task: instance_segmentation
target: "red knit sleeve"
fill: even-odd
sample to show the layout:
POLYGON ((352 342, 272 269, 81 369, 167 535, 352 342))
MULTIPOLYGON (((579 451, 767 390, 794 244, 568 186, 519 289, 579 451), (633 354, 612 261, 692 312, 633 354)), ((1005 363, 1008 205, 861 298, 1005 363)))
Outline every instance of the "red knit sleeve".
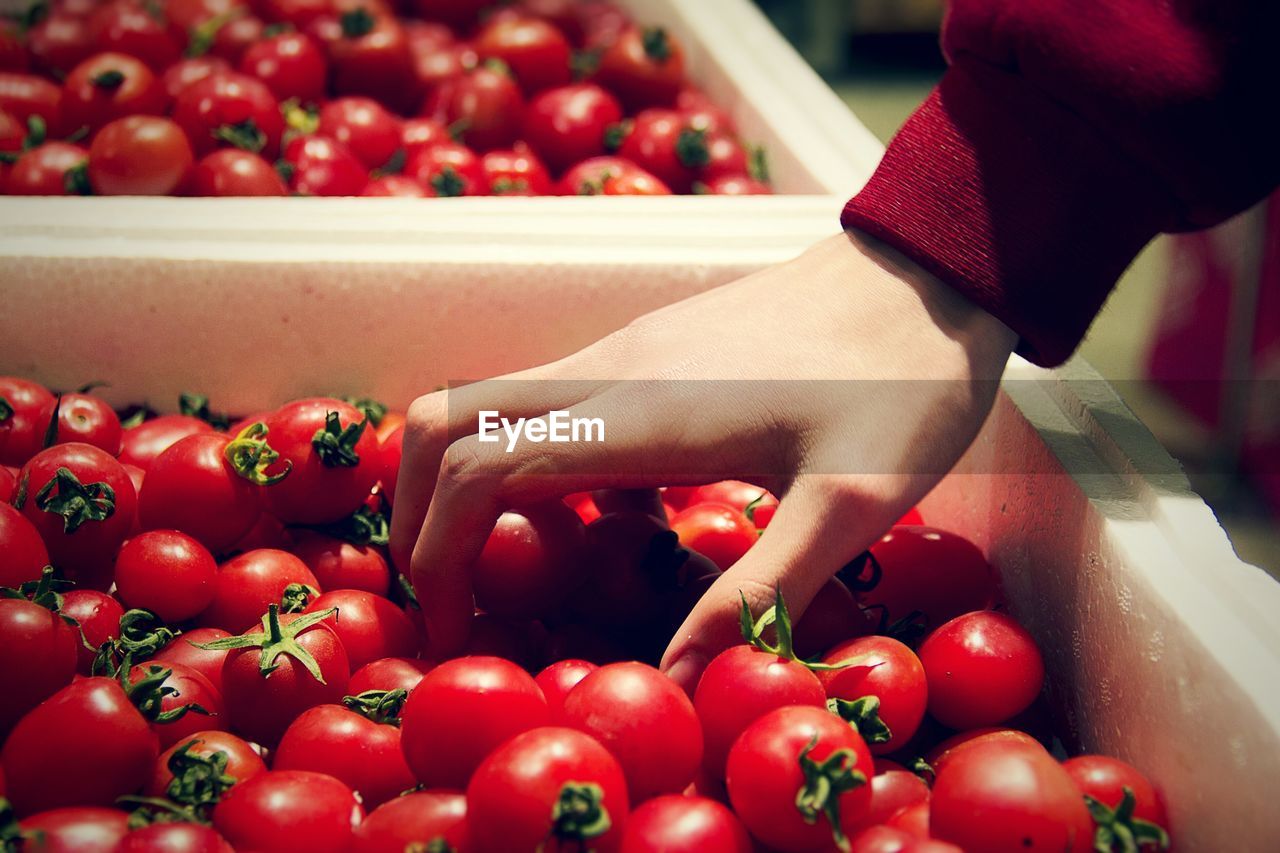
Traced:
POLYGON ((943 32, 943 49, 951 64, 936 90, 898 133, 872 179, 846 206, 841 222, 890 243, 987 310, 1020 334, 1019 352, 1040 364, 1056 364, 1068 358, 1124 268, 1155 233, 1206 227, 1248 207, 1280 183, 1280 161, 1273 143, 1280 64, 1271 57, 1280 28, 1280 3, 1267 0, 953 0, 943 32))

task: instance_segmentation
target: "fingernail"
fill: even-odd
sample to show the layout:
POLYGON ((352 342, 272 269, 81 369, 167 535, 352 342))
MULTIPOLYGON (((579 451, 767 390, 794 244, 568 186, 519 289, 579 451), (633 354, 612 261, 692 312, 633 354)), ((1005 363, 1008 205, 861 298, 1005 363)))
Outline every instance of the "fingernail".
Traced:
POLYGON ((666 670, 666 674, 692 697, 702 672, 708 662, 706 657, 698 651, 690 650, 685 652, 666 670))

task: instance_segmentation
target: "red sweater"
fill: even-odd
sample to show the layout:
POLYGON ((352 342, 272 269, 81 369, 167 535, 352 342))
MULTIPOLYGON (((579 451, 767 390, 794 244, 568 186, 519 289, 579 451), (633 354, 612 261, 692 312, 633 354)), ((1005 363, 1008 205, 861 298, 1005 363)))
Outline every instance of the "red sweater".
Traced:
POLYGON ((1040 364, 1053 365, 1069 357, 1123 269, 1157 232, 1203 229, 1247 208, 1280 183, 1280 153, 1274 131, 1280 124, 1279 0, 952 0, 941 39, 950 66, 936 90, 900 130, 868 185, 847 204, 841 221, 891 244, 997 317, 1020 335, 1019 353, 1040 364))

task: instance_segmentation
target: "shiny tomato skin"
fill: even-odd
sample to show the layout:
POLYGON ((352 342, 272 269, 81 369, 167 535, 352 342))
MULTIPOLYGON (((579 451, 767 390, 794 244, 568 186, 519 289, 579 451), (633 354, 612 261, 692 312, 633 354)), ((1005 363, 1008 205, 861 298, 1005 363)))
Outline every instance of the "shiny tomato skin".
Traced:
POLYGON ((831 577, 818 591, 793 626, 793 640, 797 656, 808 659, 821 655, 839 643, 849 639, 873 633, 877 625, 876 616, 861 609, 846 585, 839 578, 831 577))
POLYGON ((927 803, 930 796, 929 786, 922 778, 913 773, 903 770, 893 770, 877 774, 870 779, 871 799, 867 812, 849 827, 849 833, 853 835, 873 826, 885 823, 901 810, 920 803, 927 803))
POLYGON ((636 661, 605 665, 586 676, 565 698, 559 717, 563 724, 591 735, 611 752, 622 767, 633 803, 638 804, 660 794, 679 793, 690 783, 701 764, 703 740, 699 718, 689 698, 679 686, 653 667, 636 661), (662 750, 654 750, 654 743, 662 743, 662 750))
MULTIPOLYGON (((382 494, 390 506, 394 504, 395 491, 397 486, 399 469, 403 458, 404 425, 402 424, 389 432, 384 433, 383 429, 379 428, 379 448, 381 460, 381 468, 380 479, 382 494)), ((386 426, 386 419, 382 427, 386 426)))
POLYGON ((421 117, 417 117, 404 120, 401 125, 401 145, 405 150, 408 159, 422 151, 440 143, 452 142, 452 138, 444 125, 433 119, 421 117))
POLYGON ((776 708, 793 705, 807 705, 826 709, 826 695, 819 680, 800 662, 775 656, 746 645, 738 645, 720 653, 708 664, 699 681, 693 699, 704 733, 704 768, 714 777, 722 779, 730 749, 741 733, 756 720, 776 708))
POLYGON ((30 710, 71 682, 76 673, 79 642, 78 632, 57 614, 41 606, 22 599, 0 599, 0 677, 6 685, 5 702, 0 705, 0 740, 30 710))
POLYGON ((471 42, 482 60, 498 59, 509 67, 525 93, 530 95, 551 88, 568 84, 571 78, 570 60, 571 50, 569 42, 555 26, 539 18, 516 15, 501 18, 495 17, 478 31, 471 42))
POLYGON ((869 751, 856 730, 824 708, 789 706, 773 710, 747 726, 729 753, 726 771, 726 784, 732 805, 752 835, 770 847, 783 851, 823 850, 837 833, 825 813, 812 823, 806 821, 796 804, 796 794, 806 787, 799 756, 806 751, 811 760, 821 763, 839 750, 849 750, 852 771, 863 774, 862 782, 838 795, 839 829, 844 835, 870 808, 873 765, 869 751))
POLYGON ((376 467, 377 437, 367 424, 353 448, 358 461, 352 465, 331 465, 325 462, 313 446, 313 436, 326 426, 327 413, 336 412, 342 429, 362 422, 365 416, 349 404, 332 398, 308 398, 286 404, 268 418, 269 438, 273 447, 281 454, 280 465, 287 460, 294 466, 285 479, 269 488, 266 494, 272 513, 286 524, 322 524, 337 521, 356 511, 364 503, 378 478, 376 467))
POLYGON ((571 728, 543 727, 521 733, 496 749, 478 766, 467 787, 469 844, 476 853, 498 853, 502 851, 540 848, 548 853, 583 849, 582 841, 556 838, 552 830, 551 813, 566 783, 598 785, 601 805, 611 821, 608 830, 590 839, 590 850, 618 851, 628 815, 628 794, 622 770, 611 754, 590 736, 571 728))
POLYGON ((523 137, 554 172, 561 172, 574 164, 605 153, 605 132, 623 119, 621 103, 604 89, 592 83, 582 83, 559 87, 542 92, 531 99, 524 116, 523 137))
POLYGON ((63 596, 61 615, 74 619, 85 642, 77 646, 77 671, 82 675, 89 675, 96 651, 104 643, 119 636, 121 619, 125 613, 121 603, 107 593, 91 589, 78 588, 69 590, 63 596))
POLYGON ((0 108, 7 112, 23 126, 27 126, 29 117, 35 115, 39 116, 50 130, 60 129, 60 105, 62 94, 60 87, 53 82, 33 74, 0 71, 0 108))
POLYGON ((703 92, 692 86, 684 86, 676 97, 674 107, 690 119, 694 127, 703 129, 710 133, 724 133, 736 136, 737 129, 732 117, 703 92))
POLYGON ((161 77, 162 85, 171 102, 175 99, 191 85, 212 75, 227 73, 232 70, 230 64, 223 58, 209 55, 185 59, 169 67, 161 77))
POLYGON ((327 16, 318 19, 308 27, 308 32, 319 39, 326 47, 330 66, 330 87, 335 96, 360 95, 374 98, 396 113, 406 115, 415 111, 422 97, 415 69, 414 57, 406 32, 394 15, 386 11, 369 8, 366 21, 355 27, 348 27, 348 20, 327 16))
POLYGON ((766 489, 747 482, 732 480, 725 480, 692 488, 678 508, 683 509, 698 503, 711 502, 725 504, 744 512, 752 505, 778 504, 778 499, 766 489))
POLYGON ((369 181, 361 193, 363 197, 427 198, 427 191, 423 185, 417 181, 404 175, 385 175, 369 181))
POLYGON ((229 148, 212 152, 200 160, 193 169, 188 187, 192 195, 208 197, 281 197, 289 195, 289 189, 277 170, 260 156, 244 150, 229 148))
POLYGON ((223 58, 233 65, 237 64, 247 49, 265 36, 266 23, 256 15, 242 14, 232 19, 218 29, 209 53, 223 58))
POLYGON ((681 545, 698 552, 712 560, 721 571, 726 571, 752 547, 759 537, 755 528, 742 513, 727 505, 705 502, 691 506, 677 514, 671 521, 671 529, 679 535, 681 545))
POLYGON ((276 157, 284 129, 284 121, 277 100, 264 83, 252 76, 234 72, 211 75, 188 86, 175 100, 171 115, 188 137, 195 156, 202 157, 226 144, 216 134, 224 129, 250 122, 262 135, 263 147, 260 153, 267 158, 276 157))
POLYGON ((116 555, 115 572, 117 594, 129 607, 150 610, 166 622, 177 623, 193 618, 205 610, 213 600, 217 585, 217 564, 211 553, 194 538, 175 530, 154 530, 142 533, 127 540, 116 555))
MULTIPOLYGON (((171 663, 162 665, 172 673, 162 682, 164 687, 174 689, 175 693, 164 696, 161 702, 161 709, 166 712, 190 705, 198 705, 209 713, 203 714, 191 709, 179 718, 167 723, 153 722, 152 727, 159 738, 160 748, 165 749, 203 731, 227 729, 227 715, 223 712, 221 695, 217 688, 200 672, 180 664, 171 663)), ((130 673, 130 681, 135 682, 147 676, 152 666, 161 666, 151 661, 134 665, 130 673)))
POLYGON ((882 755, 893 752, 907 743, 919 728, 928 703, 928 690, 925 671, 918 657, 906 645, 889 637, 875 635, 857 638, 837 645, 822 657, 822 662, 829 664, 850 664, 842 668, 818 673, 829 697, 853 701, 866 696, 877 696, 880 700, 879 716, 892 732, 890 741, 869 745, 873 754, 882 755))
POLYGON ((218 569, 212 602, 199 616, 202 625, 235 632, 243 632, 259 624, 271 604, 279 604, 287 587, 294 584, 303 585, 319 592, 321 588, 315 577, 301 560, 288 552, 275 549, 256 549, 239 554, 223 563, 218 569))
POLYGON ((376 660, 391 657, 413 657, 418 653, 421 643, 417 631, 403 610, 388 599, 363 590, 339 589, 321 594, 309 604, 304 612, 314 612, 337 608, 339 612, 325 621, 338 636, 346 650, 350 665, 354 669, 376 660))
POLYGON ((416 14, 428 20, 441 21, 461 31, 475 24, 481 13, 488 9, 498 5, 494 0, 411 0, 409 5, 416 14))
POLYGON ((213 811, 213 826, 235 849, 260 853, 285 853, 304 849, 311 853, 347 853, 351 847, 354 829, 364 817, 364 810, 354 792, 344 783, 325 774, 298 770, 274 770, 256 775, 231 789, 213 811))
POLYGON ((401 748, 401 731, 396 725, 377 723, 341 705, 320 705, 304 711, 289 725, 273 755, 273 770, 307 770, 327 774, 345 783, 359 794, 366 808, 372 809, 414 787, 417 781, 406 764, 401 748))
POLYGON ((602 194, 604 181, 611 176, 640 170, 638 166, 623 158, 612 156, 596 156, 577 163, 566 170, 556 185, 556 194, 569 196, 602 194))
POLYGON ((770 185, 744 174, 724 174, 695 184, 694 191, 714 195, 770 195, 774 192, 770 185))
POLYGON ((228 653, 224 650, 207 650, 199 648, 196 645, 231 636, 230 632, 217 628, 197 627, 184 632, 151 657, 151 662, 167 665, 171 663, 182 665, 199 672, 221 693, 222 666, 228 653))
POLYGON ((632 171, 606 177, 603 182, 599 194, 606 195, 623 195, 658 196, 671 195, 674 191, 659 179, 640 168, 632 171))
POLYGON ((101 195, 171 195, 181 186, 194 162, 190 144, 179 126, 167 118, 135 115, 115 120, 102 128, 94 137, 89 154, 89 178, 95 192, 101 195))
POLYGON ((586 660, 571 658, 556 661, 546 667, 535 676, 535 681, 544 694, 552 719, 557 725, 565 724, 562 714, 565 699, 575 686, 587 676, 600 668, 597 664, 586 660))
POLYGON ((84 16, 69 13, 60 9, 55 9, 26 32, 26 48, 35 69, 56 79, 64 76, 83 60, 94 52, 93 35, 84 16))
POLYGON ((412 48, 414 77, 420 90, 425 98, 430 98, 442 84, 461 75, 478 62, 478 57, 468 43, 449 43, 437 46, 427 47, 421 45, 412 48))
POLYGON ((320 109, 318 132, 333 139, 345 147, 369 170, 379 169, 387 164, 400 148, 401 132, 400 121, 372 98, 353 96, 330 100, 320 109))
POLYGON ((642 111, 635 118, 617 153, 658 178, 675 192, 687 193, 701 173, 701 167, 707 155, 705 135, 692 128, 685 117, 675 110, 654 108, 642 111))
POLYGON ((1081 793, 1092 797, 1113 810, 1120 804, 1124 796, 1124 789, 1128 788, 1134 795, 1133 817, 1158 825, 1167 831, 1170 825, 1166 808, 1160 793, 1148 778, 1135 767, 1119 759, 1102 755, 1084 755, 1067 759, 1062 765, 1081 793))
POLYGON ((1010 616, 992 611, 978 611, 957 617, 942 625, 925 639, 919 650, 919 657, 927 675, 929 712, 941 723, 955 729, 967 729, 999 724, 1025 710, 1039 694, 1044 680, 1044 665, 1039 649, 1030 634, 1010 616))
POLYGON ((636 111, 648 107, 671 106, 685 82, 683 48, 669 32, 656 28, 643 29, 634 25, 620 34, 616 41, 602 53, 595 78, 598 83, 616 94, 629 110, 636 111))
POLYGON ((899 809, 887 819, 886 825, 905 832, 917 839, 923 841, 929 839, 930 804, 928 800, 919 800, 909 805, 899 809))
POLYGON ((188 415, 171 414, 156 417, 123 431, 121 438, 119 457, 120 462, 147 470, 158 455, 178 441, 189 435, 213 432, 213 428, 206 422, 188 415))
POLYGON ((21 719, 11 732, 0 755, 10 799, 20 816, 64 806, 113 804, 117 797, 138 791, 149 778, 159 749, 157 737, 114 678, 90 677, 68 684, 21 719), (64 767, 76 767, 75 775, 62 772, 64 767))
POLYGON ((657 850, 668 853, 751 853, 754 849, 751 839, 742 823, 731 810, 717 801, 702 796, 662 795, 643 803, 629 815, 625 834, 621 843, 621 853, 646 853, 657 850))
POLYGON ((130 832, 115 849, 115 853, 235 853, 228 843, 212 828, 192 823, 161 823, 144 827, 130 832))
MULTIPOLYGON (((21 469, 18 482, 26 482, 27 498, 20 510, 41 534, 52 562, 72 579, 93 587, 107 588, 110 584, 111 564, 116 550, 130 532, 135 520, 137 500, 133 484, 127 472, 115 458, 98 448, 83 443, 67 443, 53 446, 33 456, 21 469), (101 520, 87 519, 71 533, 65 531, 65 519, 57 513, 40 509, 39 494, 47 483, 54 482, 56 473, 61 467, 70 470, 86 488, 102 482, 114 493, 113 508, 109 516, 101 520)), ((50 500, 61 491, 56 485, 49 493, 50 500)))
POLYGON ((317 135, 294 137, 286 146, 283 159, 291 165, 290 188, 295 194, 324 197, 357 196, 361 194, 368 182, 368 171, 352 153, 331 138, 317 135))
POLYGON ((207 757, 221 751, 227 758, 225 773, 240 783, 267 769, 263 758, 248 742, 231 733, 220 730, 203 730, 183 738, 166 749, 157 757, 152 774, 144 790, 146 796, 163 796, 174 777, 168 766, 169 758, 186 744, 195 744, 188 750, 188 754, 207 757))
POLYGON ((89 18, 89 25, 94 37, 94 44, 101 50, 115 51, 137 57, 158 73, 180 59, 186 43, 185 33, 162 15, 156 15, 138 0, 115 0, 101 7, 89 18))
POLYGON ((876 587, 860 596, 863 605, 884 605, 891 623, 917 610, 923 612, 931 629, 963 613, 989 608, 994 603, 997 590, 995 572, 976 546, 962 537, 944 530, 925 526, 901 525, 893 528, 871 547, 870 551, 881 567, 882 577, 876 587))
POLYGON ((129 813, 118 809, 92 806, 71 806, 43 811, 21 820, 20 826, 24 833, 30 833, 21 849, 27 853, 112 853, 127 835, 129 813))
POLYGON ((954 756, 934 782, 930 809, 929 830, 932 837, 955 843, 965 849, 1000 853, 1030 850, 1061 851, 1087 851, 1093 848, 1093 825, 1083 799, 1068 772, 1041 748, 997 742, 978 744, 954 756))
POLYGON ((239 59, 239 70, 262 81, 277 99, 283 102, 293 97, 304 103, 320 102, 324 98, 328 66, 323 50, 306 33, 284 32, 250 45, 239 59))
POLYGON ((71 131, 84 127, 92 134, 113 120, 137 114, 162 116, 168 106, 168 96, 160 79, 143 63, 134 57, 118 53, 102 53, 90 57, 76 66, 63 83, 60 114, 64 127, 71 131))
POLYGON ((550 714, 546 701, 532 677, 511 661, 487 656, 469 656, 447 661, 429 672, 411 693, 402 712, 402 744, 406 759, 419 781, 427 787, 464 788, 478 765, 493 749, 518 734, 549 723, 550 714))
POLYGON ((0 504, 0 553, 4 553, 4 560, 0 562, 0 587, 16 588, 28 581, 39 579, 44 567, 49 564, 48 552, 38 531, 28 519, 6 502, 0 504))
POLYGON ((336 5, 330 0, 253 0, 254 8, 264 19, 273 23, 287 24, 294 28, 304 27, 331 11, 336 5))
POLYGON ((385 597, 390 589, 391 571, 386 559, 377 547, 370 545, 357 545, 317 531, 298 530, 289 550, 303 561, 316 577, 321 589, 332 590, 362 590, 385 597))
POLYGON ((489 614, 509 618, 537 618, 552 615, 565 597, 581 583, 586 567, 583 561, 585 538, 584 527, 577 515, 559 500, 552 500, 503 513, 471 569, 471 577, 477 606, 489 614))
POLYGON ((850 853, 904 853, 919 840, 905 831, 881 824, 865 828, 850 839, 850 853))
POLYGON ((487 184, 481 160, 474 151, 463 145, 446 142, 427 147, 410 156, 404 173, 417 180, 425 187, 429 197, 446 197, 483 195, 487 190, 487 184))
POLYGON ((0 463, 9 466, 20 466, 42 449, 44 436, 49 421, 44 411, 54 402, 54 395, 44 386, 32 381, 12 376, 0 376, 0 398, 4 399, 12 411, 9 417, 0 422, 0 463))
POLYGON ((402 689, 411 692, 434 666, 431 662, 412 658, 384 658, 367 663, 353 672, 348 687, 349 695, 355 695, 372 690, 387 691, 402 689))
POLYGON ((79 188, 68 187, 68 172, 87 164, 89 152, 79 145, 55 141, 44 143, 23 153, 9 171, 5 184, 5 191, 8 195, 21 196, 45 195, 61 196, 79 193, 79 188))
POLYGON ((351 853, 403 853, 407 849, 415 849, 436 839, 442 839, 454 851, 467 850, 466 817, 466 796, 460 792, 440 790, 414 792, 386 802, 374 809, 356 829, 351 853))
POLYGON ((505 71, 482 65, 442 82, 428 98, 424 110, 425 115, 455 130, 459 141, 477 151, 487 151, 510 146, 520 133, 525 105, 519 86, 505 71))
POLYGON ((517 143, 515 148, 506 150, 492 150, 484 155, 482 162, 488 182, 488 192, 493 195, 539 196, 552 194, 553 186, 547 170, 527 146, 517 143))
POLYGON ((973 729, 958 733, 941 741, 926 753, 925 758, 936 773, 942 770, 953 757, 974 746, 991 742, 999 742, 1045 749, 1035 738, 1025 732, 1016 729, 992 726, 973 729))

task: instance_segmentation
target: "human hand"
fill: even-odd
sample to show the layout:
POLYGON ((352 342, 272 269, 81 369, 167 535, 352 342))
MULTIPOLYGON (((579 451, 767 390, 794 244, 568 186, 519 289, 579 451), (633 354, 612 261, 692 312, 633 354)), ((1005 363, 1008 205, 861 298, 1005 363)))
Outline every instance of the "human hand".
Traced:
POLYGON ((464 646, 473 609, 469 570, 502 510, 577 491, 703 483, 729 478, 748 480, 773 491, 782 501, 766 533, 701 599, 672 639, 662 668, 690 691, 710 657, 739 639, 740 590, 756 613, 771 604, 778 586, 797 616, 832 574, 866 548, 940 479, 970 444, 990 409, 1015 336, 1009 329, 902 256, 869 238, 850 233, 823 240, 798 258, 651 313, 571 356, 537 368, 421 397, 409 409, 391 536, 393 559, 409 569, 424 612, 433 657, 448 657, 464 646), (504 443, 482 443, 477 436, 480 410, 498 410, 504 418, 539 418, 554 410, 604 419, 607 441, 600 443, 519 443, 508 453, 504 443))

